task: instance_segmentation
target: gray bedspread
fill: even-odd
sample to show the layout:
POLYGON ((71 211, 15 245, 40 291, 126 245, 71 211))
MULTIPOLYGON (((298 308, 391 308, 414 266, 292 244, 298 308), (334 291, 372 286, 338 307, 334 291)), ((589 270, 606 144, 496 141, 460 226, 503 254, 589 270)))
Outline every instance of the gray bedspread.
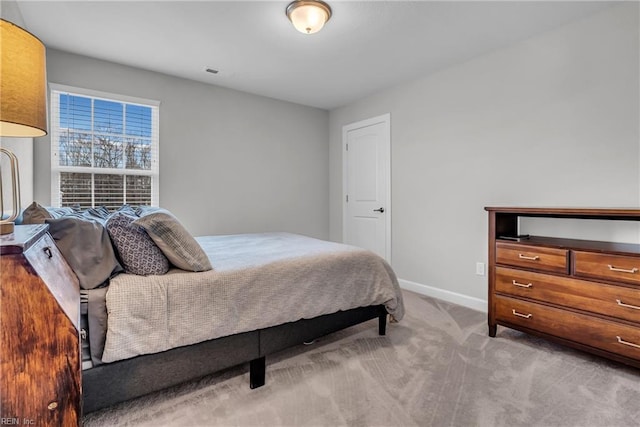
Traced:
POLYGON ((174 269, 162 276, 139 276, 122 274, 112 279, 106 297, 108 316, 108 326, 102 362, 111 362, 143 354, 154 353, 207 340, 369 305, 384 304, 394 320, 399 320, 405 315, 401 292, 394 272, 385 261, 373 253, 354 247, 287 233, 267 233, 221 236, 197 237, 215 269, 210 271, 195 273, 174 269))

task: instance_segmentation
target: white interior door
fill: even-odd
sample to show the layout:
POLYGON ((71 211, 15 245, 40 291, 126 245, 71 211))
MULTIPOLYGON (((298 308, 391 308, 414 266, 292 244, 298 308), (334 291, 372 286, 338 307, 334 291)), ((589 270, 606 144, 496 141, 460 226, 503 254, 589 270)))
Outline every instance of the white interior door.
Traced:
POLYGON ((381 116, 344 126, 343 133, 343 242, 371 250, 390 262, 391 255, 390 156, 390 114, 381 116))

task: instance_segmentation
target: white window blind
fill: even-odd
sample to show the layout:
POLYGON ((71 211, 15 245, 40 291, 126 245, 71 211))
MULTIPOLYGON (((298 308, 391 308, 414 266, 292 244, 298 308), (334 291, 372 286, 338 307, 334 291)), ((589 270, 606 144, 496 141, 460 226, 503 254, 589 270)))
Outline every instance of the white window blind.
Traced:
POLYGON ((159 102, 51 84, 51 91, 51 205, 56 206, 79 206, 83 208, 102 206, 113 209, 125 204, 158 206, 159 158, 159 102))

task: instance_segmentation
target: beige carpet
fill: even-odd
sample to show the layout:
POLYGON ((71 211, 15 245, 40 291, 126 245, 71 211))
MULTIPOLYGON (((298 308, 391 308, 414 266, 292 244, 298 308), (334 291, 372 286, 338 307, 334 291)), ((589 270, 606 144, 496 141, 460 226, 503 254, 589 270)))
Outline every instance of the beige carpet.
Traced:
POLYGON ((85 416, 84 426, 455 426, 640 426, 640 371, 500 327, 496 338, 488 338, 485 314, 405 291, 407 314, 403 322, 389 325, 386 337, 377 336, 377 322, 371 321, 326 337, 313 345, 296 347, 267 359, 266 386, 255 390, 249 390, 247 367, 234 368, 215 375, 85 416))

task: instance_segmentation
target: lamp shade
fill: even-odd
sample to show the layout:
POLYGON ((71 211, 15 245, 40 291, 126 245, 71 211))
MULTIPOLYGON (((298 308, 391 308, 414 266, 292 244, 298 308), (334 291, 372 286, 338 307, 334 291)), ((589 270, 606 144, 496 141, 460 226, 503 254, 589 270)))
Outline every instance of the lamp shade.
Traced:
POLYGON ((330 19, 332 12, 328 4, 318 0, 298 0, 289 4, 286 10, 287 15, 296 29, 301 32, 307 34, 312 34, 317 32, 322 29, 326 22, 330 19))
POLYGON ((46 77, 45 48, 41 41, 25 30, 5 20, 0 20, 0 136, 19 137, 35 137, 47 135, 46 116, 46 77))

